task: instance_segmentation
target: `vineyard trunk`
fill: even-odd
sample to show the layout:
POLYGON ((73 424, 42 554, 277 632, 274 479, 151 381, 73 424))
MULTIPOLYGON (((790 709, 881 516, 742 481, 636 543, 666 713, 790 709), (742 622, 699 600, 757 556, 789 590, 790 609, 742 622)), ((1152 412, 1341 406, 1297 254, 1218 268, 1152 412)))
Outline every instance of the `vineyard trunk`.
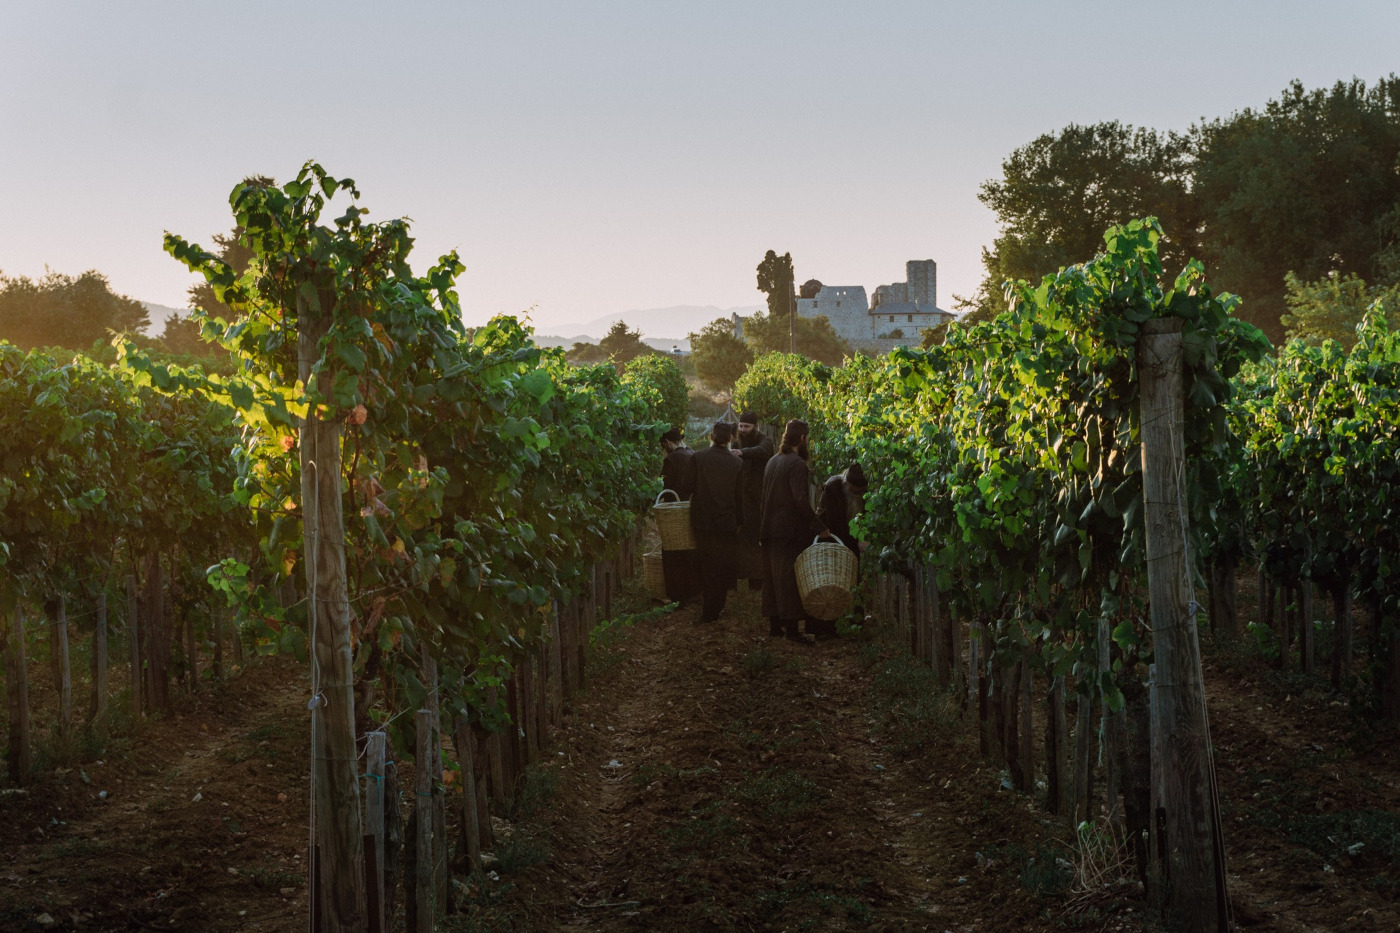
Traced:
POLYGON ((138 620, 140 602, 135 574, 126 577, 127 607, 127 632, 130 661, 130 690, 132 716, 138 718, 143 714, 142 693, 142 685, 143 675, 141 659, 141 627, 138 620))
POLYGON ((1316 665, 1313 585, 1311 581, 1303 581, 1300 588, 1300 615, 1299 646, 1303 674, 1314 675, 1316 665))
POLYGON ((433 779, 429 762, 433 753, 433 740, 432 713, 426 709, 419 709, 416 714, 415 809, 413 824, 414 866, 413 893, 414 914, 411 933, 433 933, 435 896, 433 878, 434 851, 433 830, 433 779))
POLYGON ((30 736, 30 720, 24 626, 24 614, 22 606, 16 605, 12 611, 5 633, 6 641, 6 678, 9 730, 6 760, 9 779, 12 784, 22 785, 28 782, 32 764, 32 754, 30 736))
POLYGON ((1331 671, 1331 678, 1334 687, 1340 687, 1351 674, 1351 658, 1353 646, 1352 599, 1349 583, 1342 583, 1333 590, 1334 632, 1331 671))
POLYGON ((460 716, 454 720, 453 738, 462 777, 462 800, 463 840, 468 872, 473 873, 481 870, 481 832, 478 805, 476 766, 472 745, 473 741, 470 724, 466 717, 460 716))
POLYGON ((91 656, 91 667, 92 693, 89 721, 100 734, 105 728, 107 705, 108 675, 108 630, 107 595, 105 586, 98 591, 96 617, 91 656))

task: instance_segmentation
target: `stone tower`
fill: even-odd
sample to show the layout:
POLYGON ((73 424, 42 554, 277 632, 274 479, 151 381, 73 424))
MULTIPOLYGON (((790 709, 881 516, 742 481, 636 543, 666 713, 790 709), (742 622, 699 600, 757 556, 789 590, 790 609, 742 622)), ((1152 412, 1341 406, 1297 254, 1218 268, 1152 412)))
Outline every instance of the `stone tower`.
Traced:
POLYGON ((906 262, 907 300, 921 306, 936 307, 936 263, 932 260, 911 260, 906 262))

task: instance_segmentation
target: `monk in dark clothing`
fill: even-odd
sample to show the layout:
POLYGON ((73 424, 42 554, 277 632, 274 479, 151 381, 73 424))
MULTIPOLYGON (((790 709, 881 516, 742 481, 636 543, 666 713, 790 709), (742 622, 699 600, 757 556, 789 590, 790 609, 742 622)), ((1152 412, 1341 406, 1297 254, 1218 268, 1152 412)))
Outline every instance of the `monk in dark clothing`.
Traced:
POLYGON ((866 476, 860 464, 854 463, 844 471, 828 478, 823 487, 817 511, 818 516, 832 534, 858 556, 863 549, 850 530, 850 520, 864 511, 864 497, 867 487, 866 476))
MULTIPOLYGON (((694 451, 685 445, 680 429, 672 428, 663 435, 660 442, 665 456, 662 467, 663 488, 675 491, 682 501, 689 501, 693 495, 695 482, 694 451)), ((699 590, 695 550, 662 550, 662 563, 667 599, 682 604, 693 598, 699 590)))
POLYGON ((802 641, 801 623, 807 616, 802 604, 795 571, 796 558, 818 537, 830 539, 831 534, 812 509, 809 490, 808 445, 808 424, 795 420, 787 423, 778 455, 769 460, 765 469, 759 538, 763 551, 765 570, 761 609, 770 622, 770 635, 802 641))
MULTIPOLYGON (((867 544, 856 539, 850 528, 850 520, 864 511, 864 496, 868 485, 866 476, 859 463, 853 463, 844 471, 829 477, 823 486, 817 511, 818 516, 837 539, 856 555, 858 578, 860 554, 867 548, 867 544)), ((857 591, 856 601, 852 607, 852 612, 857 623, 864 618, 864 609, 857 591)))
POLYGON ((774 455, 773 441, 759 429, 757 416, 751 412, 743 412, 739 419, 736 448, 731 450, 731 454, 742 462, 743 466, 739 540, 739 574, 748 578, 750 590, 761 590, 763 581, 763 560, 759 542, 759 529, 762 511, 763 481, 766 465, 774 455))
POLYGON ((738 521, 743 465, 730 455, 728 448, 732 428, 727 422, 717 422, 711 432, 711 446, 694 454, 695 491, 691 501, 691 525, 697 543, 696 558, 698 562, 702 595, 701 622, 716 621, 724 607, 728 590, 735 585, 738 538, 738 521))

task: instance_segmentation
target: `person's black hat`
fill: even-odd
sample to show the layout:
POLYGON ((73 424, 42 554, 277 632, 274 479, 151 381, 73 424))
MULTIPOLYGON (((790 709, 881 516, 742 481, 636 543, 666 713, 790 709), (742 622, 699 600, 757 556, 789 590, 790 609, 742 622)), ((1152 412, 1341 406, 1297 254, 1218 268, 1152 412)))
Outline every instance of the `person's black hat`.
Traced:
POLYGON ((682 442, 683 437, 679 428, 672 428, 661 436, 661 441, 667 441, 678 444, 682 442))
POLYGON ((728 442, 732 436, 732 427, 728 422, 720 421, 714 424, 711 433, 711 438, 714 442, 723 444, 728 442))
POLYGON ((759 420, 756 414, 750 411, 744 411, 739 417, 739 422, 742 423, 757 425, 759 420))
POLYGON ((866 475, 859 463, 854 463, 849 466, 845 472, 846 481, 853 486, 863 490, 866 489, 868 484, 866 475))

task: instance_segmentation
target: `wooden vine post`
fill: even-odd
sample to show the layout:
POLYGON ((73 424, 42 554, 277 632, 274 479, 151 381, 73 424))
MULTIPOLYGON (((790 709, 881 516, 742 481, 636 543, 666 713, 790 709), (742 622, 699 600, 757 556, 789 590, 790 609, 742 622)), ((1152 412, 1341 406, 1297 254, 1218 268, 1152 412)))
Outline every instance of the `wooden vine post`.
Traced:
MULTIPOLYGON (((341 425, 336 419, 323 419, 313 405, 302 422, 300 441, 301 489, 306 574, 310 596, 313 697, 311 701, 313 798, 313 818, 319 854, 322 927, 325 933, 361 933, 368 923, 354 712, 353 671, 341 484, 341 425)), ((303 294, 297 299, 299 377, 309 385, 313 366, 321 356, 320 340, 328 333, 334 298, 323 291, 315 309, 303 294)), ((331 373, 325 370, 317 378, 317 393, 324 398, 331 398, 331 373)))
POLYGON ((386 932, 385 897, 386 813, 385 777, 387 756, 387 734, 381 730, 369 733, 366 737, 366 782, 365 789, 366 821, 367 901, 369 913, 369 931, 386 932))
POLYGON ((1145 321, 1138 347, 1138 362, 1148 581, 1155 667, 1151 726, 1154 746, 1162 755, 1152 791, 1153 824, 1162 828, 1154 855, 1162 860, 1153 899, 1161 905, 1171 927, 1195 933, 1229 930, 1229 914, 1221 836, 1216 798, 1194 601, 1191 597, 1187 545, 1183 431, 1184 411, 1181 319, 1173 318, 1145 321))

